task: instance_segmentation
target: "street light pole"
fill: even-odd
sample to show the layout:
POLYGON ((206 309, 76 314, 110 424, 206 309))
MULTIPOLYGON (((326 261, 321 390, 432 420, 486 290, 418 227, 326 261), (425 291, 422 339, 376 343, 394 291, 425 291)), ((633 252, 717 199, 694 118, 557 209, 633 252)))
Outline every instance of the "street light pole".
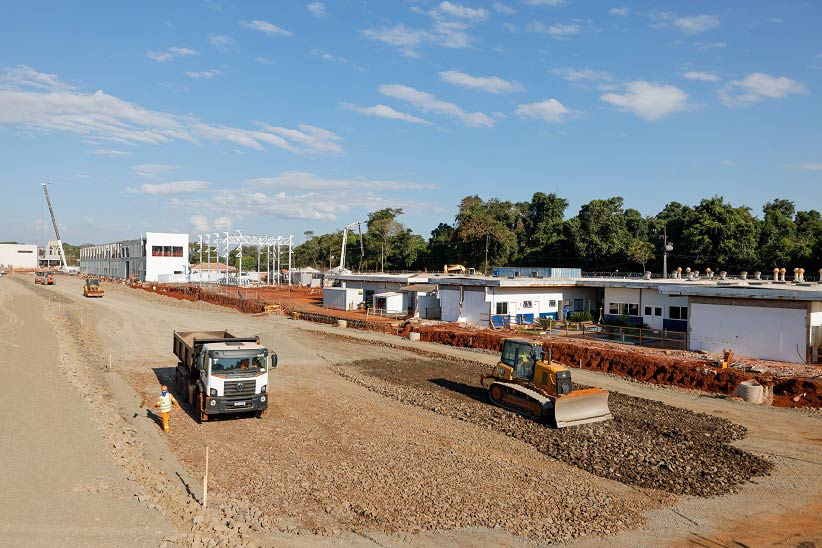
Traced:
POLYGON ((668 242, 667 231, 667 226, 664 227, 663 243, 664 247, 663 260, 663 279, 667 279, 668 275, 667 261, 668 257, 668 253, 673 250, 673 244, 668 242))

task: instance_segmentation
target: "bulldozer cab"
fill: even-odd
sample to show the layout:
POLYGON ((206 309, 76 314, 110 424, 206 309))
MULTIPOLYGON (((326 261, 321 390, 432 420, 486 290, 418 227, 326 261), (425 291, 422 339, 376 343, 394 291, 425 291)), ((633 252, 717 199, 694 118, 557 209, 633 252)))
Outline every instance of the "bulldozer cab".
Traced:
POLYGON ((90 289, 95 289, 99 288, 100 282, 98 279, 88 279, 87 281, 86 279, 86 284, 89 288, 90 289))
POLYGON ((513 377, 526 380, 533 380, 536 363, 542 360, 543 354, 542 348, 540 342, 518 339, 506 339, 504 343, 501 361, 505 364, 513 368, 513 377))

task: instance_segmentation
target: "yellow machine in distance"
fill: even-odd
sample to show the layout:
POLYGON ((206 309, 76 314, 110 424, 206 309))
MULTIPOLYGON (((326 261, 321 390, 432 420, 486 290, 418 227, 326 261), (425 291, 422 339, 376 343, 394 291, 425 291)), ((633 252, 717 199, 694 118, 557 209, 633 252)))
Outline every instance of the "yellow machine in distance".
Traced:
POLYGON ((482 375, 481 383, 487 390, 490 401, 496 405, 537 420, 552 419, 558 428, 608 420, 613 418, 608 407, 608 391, 596 388, 573 391, 570 368, 560 363, 553 362, 550 357, 545 362, 541 341, 525 339, 505 339, 501 359, 490 375, 482 375))
POLYGON ((104 295, 104 291, 100 287, 100 281, 97 279, 87 279, 83 287, 83 294, 85 298, 94 297, 101 297, 104 295))

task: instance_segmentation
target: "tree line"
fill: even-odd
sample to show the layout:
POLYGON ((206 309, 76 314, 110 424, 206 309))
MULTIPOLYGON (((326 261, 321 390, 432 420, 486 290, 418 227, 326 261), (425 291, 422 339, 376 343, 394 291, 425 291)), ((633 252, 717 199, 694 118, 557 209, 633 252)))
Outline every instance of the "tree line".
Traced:
MULTIPOLYGON (((655 215, 645 217, 636 209, 626 208, 622 196, 593 200, 581 206, 576 216, 565 218, 570 203, 557 195, 538 192, 527 202, 515 202, 469 196, 462 199, 453 222, 438 224, 427 240, 406 227, 398 220, 404 212, 400 209, 390 208, 370 213, 363 229, 361 254, 359 236, 355 231, 348 236, 346 267, 356 271, 441 270, 444 264, 461 264, 482 271, 495 265, 579 267, 586 271, 601 272, 650 270, 661 273, 666 234, 673 248, 668 257, 669 272, 680 266, 704 272, 706 268, 734 272, 759 270, 766 274, 776 267, 802 267, 813 277, 822 265, 822 214, 816 210, 798 210, 792 200, 776 199, 764 205, 760 219, 748 207, 732 205, 719 196, 702 200, 694 206, 671 202, 655 215)), ((320 235, 305 232, 306 241, 295 248, 296 264, 318 268, 338 266, 343 231, 320 235)))

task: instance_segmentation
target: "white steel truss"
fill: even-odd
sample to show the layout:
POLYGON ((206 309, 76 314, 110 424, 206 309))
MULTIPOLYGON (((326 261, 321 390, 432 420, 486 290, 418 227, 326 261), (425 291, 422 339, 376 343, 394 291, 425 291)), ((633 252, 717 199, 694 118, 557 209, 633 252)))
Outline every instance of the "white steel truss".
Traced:
POLYGON ((257 248, 258 269, 261 265, 262 250, 265 249, 267 282, 271 286, 276 282, 277 286, 285 280, 290 287, 292 280, 293 235, 286 236, 276 236, 244 234, 238 229, 235 234, 228 232, 218 232, 198 235, 200 262, 202 264, 204 250, 207 254, 208 264, 211 265, 211 257, 212 247, 216 248, 217 260, 224 259, 226 283, 231 283, 232 278, 229 274, 229 257, 234 250, 238 251, 239 267, 236 282, 242 282, 242 259, 243 247, 257 248), (281 273, 283 255, 287 252, 288 268, 284 277, 281 273))

